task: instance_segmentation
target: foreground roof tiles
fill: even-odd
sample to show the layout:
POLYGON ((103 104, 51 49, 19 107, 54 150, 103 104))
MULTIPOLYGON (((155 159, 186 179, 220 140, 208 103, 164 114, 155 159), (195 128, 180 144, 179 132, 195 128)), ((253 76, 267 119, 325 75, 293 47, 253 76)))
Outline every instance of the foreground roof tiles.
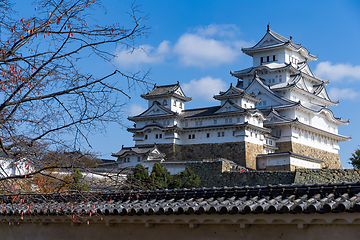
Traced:
POLYGON ((325 184, 258 186, 211 188, 144 191, 129 191, 105 194, 93 193, 87 196, 74 194, 58 195, 32 195, 13 197, 6 196, 2 198, 1 211, 2 215, 67 215, 73 214, 80 215, 116 215, 120 216, 147 215, 197 214, 248 214, 252 213, 263 214, 288 214, 319 213, 360 212, 360 182, 353 183, 325 184))

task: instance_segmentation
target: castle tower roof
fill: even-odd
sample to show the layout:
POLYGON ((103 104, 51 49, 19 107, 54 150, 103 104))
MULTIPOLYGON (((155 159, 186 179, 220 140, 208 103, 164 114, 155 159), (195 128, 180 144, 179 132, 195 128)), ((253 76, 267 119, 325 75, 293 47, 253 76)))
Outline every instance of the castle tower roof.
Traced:
POLYGON ((171 96, 175 98, 179 99, 185 102, 191 101, 191 98, 186 96, 182 90, 178 81, 176 84, 168 85, 157 86, 155 85, 153 89, 148 93, 144 94, 141 95, 141 97, 148 100, 150 99, 154 99, 166 97, 171 96))
POLYGON ((254 53, 259 52, 273 50, 281 48, 286 48, 292 51, 298 52, 301 55, 308 61, 318 60, 316 59, 319 58, 315 55, 310 54, 310 53, 306 48, 301 46, 301 44, 297 44, 293 42, 292 37, 288 39, 275 32, 271 30, 269 25, 266 33, 262 39, 256 44, 252 47, 248 48, 242 48, 242 51, 246 54, 252 57, 254 53))

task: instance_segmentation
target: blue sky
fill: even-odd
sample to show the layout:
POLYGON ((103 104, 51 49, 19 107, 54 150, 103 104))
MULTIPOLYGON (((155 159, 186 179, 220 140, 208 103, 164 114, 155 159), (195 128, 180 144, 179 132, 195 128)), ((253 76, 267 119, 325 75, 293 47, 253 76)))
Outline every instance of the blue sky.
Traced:
MULTIPOLYGON (((138 39, 136 44, 147 52, 137 50, 131 55, 127 54, 126 50, 120 47, 111 50, 119 56, 112 61, 113 66, 106 62, 88 63, 88 72, 100 75, 116 66, 120 70, 130 72, 151 70, 150 80, 158 85, 175 83, 179 81, 185 93, 194 99, 185 108, 192 108, 216 105, 219 103, 212 99, 212 95, 228 88, 230 83, 235 83, 236 79, 229 74, 230 70, 238 70, 252 66, 252 59, 241 52, 241 47, 249 47, 261 39, 266 32, 266 24, 271 23, 271 29, 287 38, 292 34, 294 43, 300 43, 312 53, 319 56, 318 60, 309 64, 313 71, 320 78, 329 80, 328 91, 333 100, 340 100, 340 105, 331 108, 336 116, 351 120, 350 124, 339 128, 339 134, 353 137, 351 141, 341 143, 340 158, 344 168, 349 168, 348 159, 353 151, 360 143, 360 117, 359 113, 360 95, 360 50, 359 46, 360 34, 360 1, 238 1, 196 1, 192 0, 172 1, 159 0, 143 1, 139 0, 135 2, 149 19, 144 23, 150 28, 148 36, 138 39)), ((102 158, 111 158, 110 153, 119 151, 122 145, 133 147, 132 134, 127 132, 125 128, 133 124, 125 119, 130 115, 138 114, 147 107, 147 102, 138 95, 147 91, 139 87, 130 91, 131 101, 123 99, 128 103, 123 113, 123 127, 113 124, 108 125, 106 134, 96 134, 89 136, 93 147, 92 151, 100 152, 102 158)), ((103 21, 130 24, 124 12, 128 10, 133 1, 109 1, 103 2, 108 11, 106 15, 95 16, 103 21)), ((127 89, 125 80, 122 88, 127 89)), ((114 79, 115 82, 123 79, 114 79)))

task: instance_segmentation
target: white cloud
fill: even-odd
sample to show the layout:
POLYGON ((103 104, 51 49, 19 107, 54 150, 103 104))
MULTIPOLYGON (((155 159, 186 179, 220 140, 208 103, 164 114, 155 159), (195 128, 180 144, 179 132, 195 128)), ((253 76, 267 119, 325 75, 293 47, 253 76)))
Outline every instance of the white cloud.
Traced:
POLYGON ((150 45, 143 45, 130 52, 124 48, 120 48, 116 50, 115 64, 116 64, 122 67, 137 67, 141 64, 160 64, 171 58, 178 59, 180 63, 186 66, 192 66, 204 68, 215 67, 220 65, 234 62, 241 53, 241 47, 247 47, 252 44, 244 41, 239 38, 240 32, 239 28, 235 25, 231 24, 224 24, 222 25, 212 24, 207 26, 199 26, 180 36, 175 45, 172 46, 169 41, 163 41, 157 48, 150 45))
POLYGON ((180 37, 174 48, 174 52, 180 57, 180 62, 187 66, 211 67, 220 65, 220 64, 233 62, 240 53, 239 49, 235 49, 227 43, 213 39, 205 38, 201 36, 190 34, 185 34, 180 37))
POLYGON ((129 115, 130 116, 134 116, 138 115, 146 110, 146 109, 141 106, 142 105, 136 104, 132 104, 129 108, 125 110, 125 113, 129 115))
POLYGON ((327 61, 325 62, 321 62, 317 65, 315 70, 314 71, 315 75, 322 78, 327 79, 331 81, 338 81, 344 78, 348 78, 354 80, 360 80, 360 66, 354 66, 350 64, 345 64, 341 63, 337 64, 332 64, 331 62, 327 61))
POLYGON ((217 36, 222 37, 233 38, 240 34, 240 30, 239 29, 236 25, 232 24, 220 24, 222 25, 215 24, 211 24, 207 26, 200 26, 194 29, 196 30, 197 35, 204 36, 217 36))
POLYGON ((332 100, 347 99, 351 99, 349 100, 355 99, 359 96, 359 92, 357 92, 350 88, 338 89, 340 88, 331 88, 329 91, 329 95, 332 100))
POLYGON ((152 46, 148 45, 142 45, 137 48, 133 49, 132 51, 124 48, 118 48, 115 54, 116 56, 114 60, 116 64, 117 64, 123 67, 137 66, 140 64, 155 64, 163 62, 171 50, 170 42, 165 40, 156 48, 152 46))
POLYGON ((198 99, 213 100, 213 95, 219 94, 219 90, 225 90, 227 84, 219 78, 204 77, 198 80, 194 79, 187 83, 182 84, 182 88, 184 92, 186 95, 191 97, 194 99, 198 99))

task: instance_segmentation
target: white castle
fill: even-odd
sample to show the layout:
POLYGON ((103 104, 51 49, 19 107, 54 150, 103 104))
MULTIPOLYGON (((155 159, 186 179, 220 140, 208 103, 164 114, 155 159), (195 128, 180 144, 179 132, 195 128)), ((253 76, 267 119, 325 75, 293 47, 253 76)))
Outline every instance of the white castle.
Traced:
POLYGON ((140 96, 148 101, 148 109, 139 115, 128 118, 136 124, 127 130, 134 134, 135 147, 124 147, 117 153, 113 153, 121 166, 134 166, 139 162, 151 170, 153 162, 162 162, 174 172, 183 168, 186 161, 207 159, 224 158, 250 169, 265 170, 293 170, 297 168, 341 168, 339 156, 339 142, 351 139, 338 134, 338 126, 349 123, 334 116, 328 108, 339 103, 330 99, 325 87, 329 82, 314 76, 308 65, 309 61, 317 60, 317 56, 313 55, 304 47, 293 42, 292 37, 288 39, 272 31, 268 25, 266 34, 257 44, 249 48, 243 48, 242 51, 253 58, 253 66, 239 71, 231 71, 231 75, 237 78, 237 85, 230 85, 229 89, 213 97, 220 102, 218 106, 193 109, 185 109, 186 102, 191 101, 182 90, 179 84, 156 86, 148 93, 140 96))

